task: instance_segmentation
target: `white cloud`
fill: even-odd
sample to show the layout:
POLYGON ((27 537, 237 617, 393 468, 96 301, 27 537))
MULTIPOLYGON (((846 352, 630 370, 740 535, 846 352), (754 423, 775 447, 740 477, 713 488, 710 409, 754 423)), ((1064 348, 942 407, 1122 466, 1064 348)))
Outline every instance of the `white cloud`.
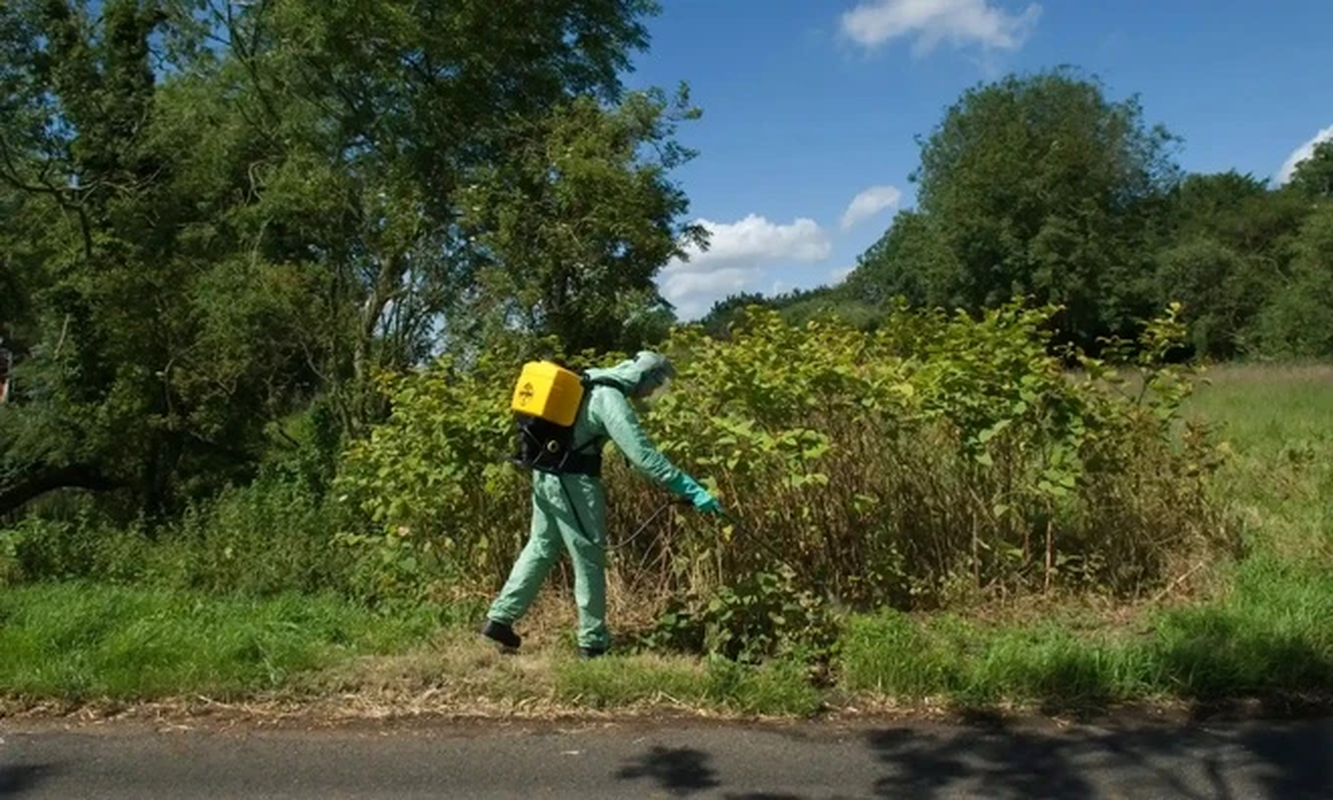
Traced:
POLYGON ((830 285, 835 286, 844 282, 855 269, 854 265, 833 270, 830 274, 830 285))
POLYGON ((798 218, 788 224, 776 224, 761 216, 751 214, 736 222, 718 223, 702 219, 697 222, 710 231, 710 249, 702 252, 693 246, 688 247, 689 261, 673 260, 661 272, 660 285, 663 296, 675 306, 680 319, 694 319, 706 313, 713 303, 731 294, 756 291, 763 282, 765 269, 782 262, 818 262, 830 257, 832 245, 827 233, 811 218, 798 218))
POLYGON ((1333 139, 1333 125, 1321 130, 1313 137, 1292 152, 1280 169, 1275 179, 1278 186, 1284 185, 1290 181, 1298 164, 1312 155, 1315 146, 1321 142, 1333 139))
POLYGON ((1041 13, 1041 5, 1031 3, 1020 13, 1012 13, 992 4, 990 0, 862 0, 857 6, 841 15, 840 24, 843 34, 866 49, 873 49, 887 42, 909 36, 915 36, 914 51, 920 55, 928 54, 942 41, 950 41, 956 46, 979 44, 987 49, 1014 50, 1020 48, 1031 34, 1041 13))
POLYGON ((869 218, 883 210, 897 205, 901 199, 901 191, 895 187, 889 185, 871 186, 857 194, 849 204, 842 217, 841 228, 845 232, 860 222, 869 218))

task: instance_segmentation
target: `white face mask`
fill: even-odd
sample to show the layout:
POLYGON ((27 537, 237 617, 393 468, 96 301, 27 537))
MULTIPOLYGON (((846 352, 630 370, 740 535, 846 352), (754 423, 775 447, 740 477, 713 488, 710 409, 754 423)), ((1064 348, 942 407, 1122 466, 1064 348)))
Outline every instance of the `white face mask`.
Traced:
POLYGON ((671 380, 668 376, 645 397, 643 401, 649 408, 653 407, 669 390, 671 380))

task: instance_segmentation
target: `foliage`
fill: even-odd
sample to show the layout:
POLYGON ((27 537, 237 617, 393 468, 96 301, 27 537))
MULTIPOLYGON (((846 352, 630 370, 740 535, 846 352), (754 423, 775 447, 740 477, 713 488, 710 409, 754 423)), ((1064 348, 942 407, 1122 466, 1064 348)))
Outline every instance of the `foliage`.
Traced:
POLYGON ((1240 338, 1262 305, 1268 287, 1259 282, 1257 272, 1235 251, 1213 240, 1201 239, 1176 246, 1159 254, 1156 296, 1173 298, 1189 310, 1190 340, 1196 352, 1220 355, 1234 355, 1242 350, 1240 338))
POLYGON ((704 230, 696 224, 680 225, 676 221, 689 205, 683 191, 666 183, 666 174, 694 155, 668 139, 678 120, 698 118, 699 112, 690 106, 684 86, 670 109, 660 92, 631 94, 621 106, 609 113, 589 98, 579 98, 536 122, 499 163, 481 170, 462 194, 465 228, 474 231, 484 254, 478 281, 483 294, 465 319, 469 328, 489 331, 479 339, 490 342, 516 318, 525 330, 549 332, 575 351, 587 347, 636 349, 643 340, 625 325, 634 315, 663 307, 653 276, 671 258, 684 256, 686 243, 706 244, 704 230), (639 162, 639 155, 645 143, 660 143, 656 162, 639 162))
POLYGON ((1253 335, 1261 352, 1278 357, 1297 358, 1333 358, 1333 205, 1326 204, 1310 214, 1302 226, 1292 248, 1293 254, 1288 274, 1273 294, 1272 301, 1259 312, 1253 335))
MULTIPOLYGON (((1333 611, 1331 461, 1321 456, 1333 446, 1327 365, 1231 365, 1218 368, 1185 402, 1189 416, 1200 415, 1221 427, 1235 451, 1213 492, 1244 507, 1252 555, 1236 563, 1190 564, 1170 586, 1184 597, 1114 609, 1068 597, 990 605, 976 613, 961 606, 942 613, 844 613, 826 597, 821 612, 837 612, 838 638, 821 670, 812 670, 799 642, 760 667, 717 656, 704 658, 647 653, 578 662, 566 647, 540 648, 522 663, 481 654, 471 622, 457 632, 458 646, 427 635, 439 620, 432 615, 368 615, 331 598, 288 594, 258 601, 83 582, 13 587, 0 598, 0 685, 23 702, 115 696, 126 700, 222 692, 236 699, 281 688, 337 685, 339 693, 372 692, 381 700, 406 668, 412 698, 428 687, 454 686, 445 696, 502 702, 558 700, 571 706, 603 708, 657 706, 768 714, 809 714, 831 703, 904 703, 918 697, 970 706, 1031 704, 1045 711, 1095 710, 1120 701, 1206 701, 1250 697, 1326 701, 1333 668, 1333 642, 1327 620, 1333 611), (336 669, 312 682, 304 679, 305 670, 325 665, 336 669), (362 656, 386 650, 396 655, 381 662, 362 656)), ((687 634, 677 641, 646 640, 647 649, 701 651, 703 628, 692 615, 705 598, 683 596, 660 616, 657 631, 687 634)), ((743 609, 773 610, 788 602, 784 575, 770 571, 764 576, 740 576, 734 595, 743 609)), ((644 589, 626 603, 633 608, 652 606, 650 589, 644 589)), ((14 537, 0 532, 0 571, 14 537)), ((261 565, 265 552, 245 554, 261 565)))
POLYGON ((707 652, 741 663, 753 664, 773 659, 792 659, 826 665, 835 656, 843 622, 839 613, 813 592, 794 585, 795 574, 789 567, 779 567, 777 573, 758 572, 739 578, 734 585, 719 586, 706 598, 687 602, 674 598, 667 601, 651 629, 636 638, 635 648, 661 652, 707 652))
POLYGON ((886 233, 858 258, 858 266, 847 278, 845 292, 851 296, 876 304, 889 304, 896 298, 902 298, 914 306, 957 306, 963 299, 956 295, 953 287, 960 281, 960 265, 930 217, 920 211, 903 210, 897 213, 886 233))
POLYGON ((967 90, 921 145, 921 162, 917 172, 919 212, 903 213, 895 223, 896 239, 866 253, 869 258, 896 257, 912 271, 897 291, 925 302, 976 311, 997 306, 1015 295, 1031 295, 1064 308, 1063 334, 1088 346, 1107 333, 1129 334, 1134 316, 1146 310, 1142 273, 1146 224, 1152 217, 1155 198, 1178 178, 1168 150, 1175 139, 1162 126, 1145 130, 1136 98, 1110 102, 1097 82, 1078 78, 1071 70, 1059 69, 1024 77, 1012 76, 967 90))
POLYGON ((1333 140, 1325 140, 1315 144, 1310 155, 1296 164, 1289 185, 1299 194, 1307 198, 1326 199, 1333 199, 1333 140))
POLYGON ((100 509, 159 526, 229 485, 252 480, 272 444, 271 425, 318 402, 332 412, 343 434, 359 436, 384 410, 373 384, 374 372, 422 363, 441 350, 465 354, 488 345, 491 331, 467 324, 522 302, 533 312, 534 332, 636 341, 660 335, 667 310, 652 291, 651 277, 675 253, 688 201, 667 175, 690 154, 669 139, 675 123, 697 113, 683 105, 670 109, 660 90, 625 95, 620 76, 648 40, 643 19, 659 10, 649 0, 562 0, 497 12, 493 3, 297 2, 14 0, 0 19, 0 329, 16 354, 15 400, 0 426, 0 516, 51 492, 74 488, 107 491, 100 509), (533 253, 550 251, 545 270, 530 269, 533 253), (578 303, 552 306, 552 298, 571 291, 578 303), (614 289, 616 304, 589 301, 614 289), (539 242, 518 234, 544 230, 539 242))
POLYGON ((289 592, 333 592, 352 595, 354 563, 347 552, 333 545, 332 534, 339 524, 338 506, 320 496, 291 469, 276 465, 265 469, 251 485, 226 488, 218 497, 190 506, 179 520, 152 530, 141 522, 128 525, 81 503, 72 514, 30 514, 8 529, 0 529, 0 583, 76 580, 97 580, 105 583, 264 597, 289 592))
MULTIPOLYGON (((737 523, 720 526, 708 519, 676 512, 613 554, 614 578, 637 597, 698 597, 681 626, 703 625, 706 647, 739 656, 747 646, 766 653, 811 640, 826 621, 801 611, 830 597, 851 605, 937 606, 967 596, 1092 589, 1131 594, 1159 585, 1176 559, 1229 542, 1204 484, 1218 460, 1205 430, 1174 425, 1179 404, 1190 390, 1182 371, 1165 363, 1185 334, 1175 309, 1148 327, 1132 353, 1143 385, 1135 390, 1103 360, 1079 357, 1090 379, 1072 379, 1048 348, 1053 307, 1027 308, 1015 303, 977 319, 900 311, 872 333, 825 321, 790 327, 776 312, 756 310, 723 342, 695 328, 677 330, 666 344, 678 362, 677 388, 644 417, 652 436, 674 461, 715 488, 737 523)), ((372 595, 440 598, 492 591, 526 536, 529 509, 525 477, 503 462, 512 442, 506 402, 520 359, 489 352, 467 371, 452 363, 385 383, 394 409, 387 422, 349 450, 338 490, 368 521, 344 537, 376 571, 372 595)), ((662 502, 661 492, 632 474, 621 458, 607 463, 610 530, 630 531, 662 502)), ((1126 360, 1127 343, 1108 342, 1107 354, 1126 360)))
MULTIPOLYGON (((965 91, 921 145, 918 208, 900 210, 880 239, 865 251, 844 284, 831 288, 827 309, 850 320, 865 318, 856 301, 882 307, 899 297, 912 307, 979 310, 997 307, 1018 293, 1064 306, 1060 337, 1094 351, 1101 335, 1133 336, 1152 309, 1180 301, 1193 355, 1209 359, 1328 355, 1322 343, 1329 324, 1318 312, 1320 277, 1328 272, 1329 260, 1311 254, 1307 221, 1328 203, 1327 178, 1333 145, 1322 143, 1297 167, 1289 185, 1278 187, 1237 171, 1182 175, 1170 157, 1176 138, 1160 127, 1145 129, 1136 97, 1112 103, 1099 83, 1062 68, 1024 76, 1013 75, 965 91)), ((801 301, 779 297, 758 299, 785 312, 801 301)))

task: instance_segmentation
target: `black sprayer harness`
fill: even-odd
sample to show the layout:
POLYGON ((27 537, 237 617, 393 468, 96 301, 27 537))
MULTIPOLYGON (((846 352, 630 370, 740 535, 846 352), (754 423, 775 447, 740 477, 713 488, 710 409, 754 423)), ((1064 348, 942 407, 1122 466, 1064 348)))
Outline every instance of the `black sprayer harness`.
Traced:
POLYGON ((574 421, 565 426, 535 415, 514 413, 517 436, 517 451, 509 460, 518 467, 556 475, 577 474, 600 477, 602 465, 601 446, 604 442, 601 437, 595 436, 590 440, 579 445, 574 444, 574 431, 577 421, 595 386, 607 386, 621 391, 619 384, 604 378, 592 378, 580 371, 580 380, 584 390, 574 421))

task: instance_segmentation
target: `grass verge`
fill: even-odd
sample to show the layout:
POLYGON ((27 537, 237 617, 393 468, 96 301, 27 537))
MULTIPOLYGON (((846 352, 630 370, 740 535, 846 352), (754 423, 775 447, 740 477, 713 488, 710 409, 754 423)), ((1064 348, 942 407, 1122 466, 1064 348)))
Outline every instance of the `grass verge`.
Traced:
POLYGON ((225 598, 181 591, 70 582, 14 587, 0 593, 0 694, 18 698, 56 697, 77 701, 92 699, 149 699, 182 694, 207 694, 224 700, 282 686, 297 674, 329 666, 353 654, 399 650, 423 638, 430 629, 430 619, 385 619, 334 598, 290 595, 266 599, 225 598))
POLYGON ((1096 709, 1127 702, 1178 701, 1208 702, 1225 699, 1276 698, 1329 694, 1333 683, 1333 569, 1289 564, 1269 556, 1246 562, 1236 577, 1236 590, 1215 601, 1153 611, 1137 626, 1077 633, 1053 621, 1013 627, 990 627, 952 615, 914 619, 894 613, 852 619, 843 642, 843 687, 853 692, 909 699, 943 699, 966 706, 1002 703, 1038 704, 1045 709, 1096 709))
POLYGON ((434 620, 381 618, 332 599, 286 597, 260 601, 79 584, 33 586, 11 590, 0 601, 0 695, 81 702, 141 701, 197 695, 223 702, 262 698, 325 706, 343 716, 394 716, 424 713, 495 715, 664 712, 753 716, 812 716, 829 707, 1034 708, 1048 713, 1107 710, 1119 704, 1199 702, 1242 699, 1328 698, 1333 672, 1333 568, 1295 565, 1271 556, 1246 561, 1235 576, 1235 590, 1215 600, 1154 610, 1132 625, 1078 630, 1059 620, 996 625, 954 614, 913 616, 892 612, 848 618, 831 685, 813 686, 804 663, 777 660, 754 668, 725 660, 641 654, 579 662, 564 642, 548 641, 513 657, 499 655, 467 628, 435 629, 434 620))

